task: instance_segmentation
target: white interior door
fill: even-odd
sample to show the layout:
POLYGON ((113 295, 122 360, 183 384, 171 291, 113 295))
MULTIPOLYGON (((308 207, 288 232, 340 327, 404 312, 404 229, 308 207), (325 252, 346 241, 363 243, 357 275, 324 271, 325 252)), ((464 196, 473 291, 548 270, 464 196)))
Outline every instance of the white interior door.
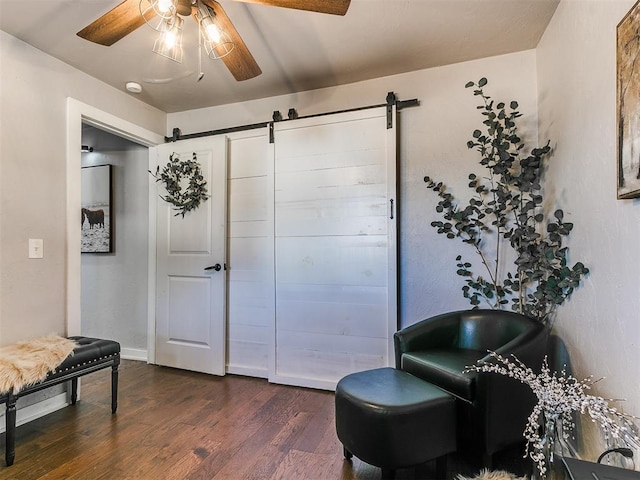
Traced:
POLYGON ((319 388, 333 389, 340 378, 355 371, 391 365, 393 357, 392 335, 397 329, 396 205, 396 131, 387 126, 386 107, 283 122, 275 124, 275 228, 276 318, 270 381, 319 388))
MULTIPOLYGON (((195 152, 205 178, 210 198, 193 211, 187 213, 184 218, 158 197, 157 204, 156 305, 156 335, 155 356, 157 364, 224 376, 225 370, 225 313, 226 282, 225 257, 227 196, 226 189, 226 136, 214 136, 160 145, 157 149, 157 163, 161 169, 166 165, 171 154, 176 153, 183 159, 191 159, 195 152)), ((161 183, 157 183, 159 196, 165 192, 161 183)))

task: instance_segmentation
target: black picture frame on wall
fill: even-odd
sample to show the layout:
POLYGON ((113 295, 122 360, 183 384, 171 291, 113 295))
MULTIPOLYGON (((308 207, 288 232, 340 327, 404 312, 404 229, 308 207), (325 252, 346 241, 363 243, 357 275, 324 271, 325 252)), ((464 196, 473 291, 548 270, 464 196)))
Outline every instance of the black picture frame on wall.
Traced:
POLYGON ((637 33, 640 29, 640 2, 638 0, 617 26, 616 57, 617 68, 616 77, 617 147, 617 199, 624 199, 640 197, 640 37, 637 33))
POLYGON ((112 228, 113 222, 112 205, 111 165, 100 165, 102 166, 82 167, 81 172, 81 188, 82 192, 81 203, 81 253, 113 253, 112 228))

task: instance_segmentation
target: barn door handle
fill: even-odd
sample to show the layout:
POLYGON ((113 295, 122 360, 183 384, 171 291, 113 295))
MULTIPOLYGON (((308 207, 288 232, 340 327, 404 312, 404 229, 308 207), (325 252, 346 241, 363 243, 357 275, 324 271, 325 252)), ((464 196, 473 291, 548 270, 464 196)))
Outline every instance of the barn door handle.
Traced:
POLYGON ((218 263, 214 264, 216 265, 209 266, 204 268, 205 271, 213 270, 217 271, 220 271, 222 268, 222 266, 218 263))

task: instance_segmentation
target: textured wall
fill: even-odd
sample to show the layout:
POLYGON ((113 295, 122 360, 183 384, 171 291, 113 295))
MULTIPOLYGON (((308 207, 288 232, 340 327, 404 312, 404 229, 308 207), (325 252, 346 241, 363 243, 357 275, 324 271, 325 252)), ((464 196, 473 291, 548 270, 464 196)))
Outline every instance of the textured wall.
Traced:
POLYGON ((165 124, 165 114, 33 48, 4 32, 0 32, 0 63, 2 70, 0 94, 0 222, 0 344, 7 344, 25 338, 52 333, 65 334, 66 310, 65 272, 66 268, 66 108, 67 97, 72 97, 156 132, 162 132, 165 124), (27 259, 28 238, 42 238, 44 242, 44 259, 27 259))
POLYGON ((539 97, 540 134, 542 139, 551 138, 554 152, 548 188, 575 226, 570 243, 572 261, 583 260, 592 270, 585 287, 575 292, 569 304, 559 310, 556 328, 568 344, 579 376, 607 377, 596 385, 596 392, 605 397, 627 399, 620 406, 629 413, 640 416, 640 285, 637 278, 640 267, 640 250, 637 245, 640 234, 640 200, 616 200, 616 120, 615 116, 616 74, 616 26, 633 4, 634 0, 619 1, 562 1, 537 50, 539 97))

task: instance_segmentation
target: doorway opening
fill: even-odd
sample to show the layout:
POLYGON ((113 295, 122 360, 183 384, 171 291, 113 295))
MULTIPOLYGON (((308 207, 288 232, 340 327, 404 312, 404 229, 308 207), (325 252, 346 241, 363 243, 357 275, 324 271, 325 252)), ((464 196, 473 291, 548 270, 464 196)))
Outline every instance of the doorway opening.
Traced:
MULTIPOLYGON (((67 162, 66 166, 67 186, 67 231, 66 246, 67 250, 66 289, 67 335, 83 335, 82 314, 82 293, 81 220, 82 187, 81 174, 83 125, 91 126, 144 147, 150 153, 156 145, 164 143, 164 137, 128 121, 76 100, 69 97, 67 101, 67 162)), ((146 298, 147 322, 147 358, 150 363, 154 360, 154 345, 148 332, 155 314, 154 298, 155 286, 155 211, 151 211, 155 202, 152 202, 148 193, 147 198, 149 220, 146 225, 146 239, 148 251, 146 276, 149 279, 146 298)), ((131 356, 142 355, 143 349, 136 352, 134 348, 131 356)), ((151 155, 147 154, 147 167, 151 155)))
POLYGON ((148 147, 141 145, 83 122, 82 133, 81 179, 82 183, 81 248, 81 332, 83 336, 113 339, 121 344, 123 358, 147 361, 148 279, 148 234, 149 216, 148 147), (96 172, 105 172, 104 178, 96 176, 96 172))

